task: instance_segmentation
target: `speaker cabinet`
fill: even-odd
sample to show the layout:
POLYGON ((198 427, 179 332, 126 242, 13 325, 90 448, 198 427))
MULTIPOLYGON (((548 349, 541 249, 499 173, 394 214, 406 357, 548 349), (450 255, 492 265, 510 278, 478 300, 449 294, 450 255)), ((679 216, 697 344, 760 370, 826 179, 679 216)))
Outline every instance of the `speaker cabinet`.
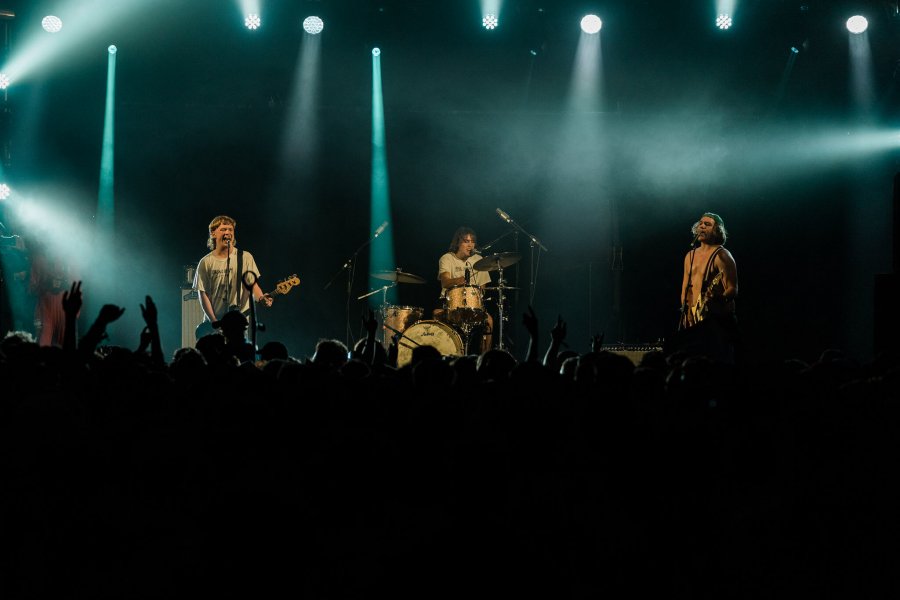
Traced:
POLYGON ((195 332, 196 328, 203 320, 204 314, 199 301, 199 297, 197 292, 189 288, 183 288, 180 290, 181 296, 182 308, 181 347, 195 347, 195 332))

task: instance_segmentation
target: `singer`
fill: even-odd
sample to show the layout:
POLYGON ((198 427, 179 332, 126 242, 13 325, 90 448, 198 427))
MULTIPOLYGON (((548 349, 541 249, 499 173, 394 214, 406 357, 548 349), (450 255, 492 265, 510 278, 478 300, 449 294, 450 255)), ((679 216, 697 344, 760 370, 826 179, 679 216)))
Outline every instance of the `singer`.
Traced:
POLYGON ((723 219, 715 213, 705 212, 691 230, 694 237, 690 251, 685 255, 683 268, 681 329, 692 327, 703 321, 709 321, 706 325, 713 337, 721 343, 706 345, 711 348, 717 345, 718 349, 711 357, 728 359, 737 340, 735 309, 735 300, 738 294, 738 280, 736 264, 732 255, 724 246, 727 239, 727 233, 723 219))
MULTIPOLYGON (((212 251, 202 258, 196 268, 193 289, 198 292, 198 297, 205 315, 204 322, 214 323, 221 319, 228 310, 236 308, 242 312, 249 312, 251 295, 242 284, 243 275, 248 272, 254 273, 258 279, 260 275, 254 257, 247 251, 238 251, 235 245, 236 221, 230 217, 223 215, 213 218, 208 227, 209 235, 206 246, 212 251)), ((271 306, 272 298, 264 294, 258 283, 254 283, 251 296, 258 302, 265 302, 266 306, 271 306)))
MULTIPOLYGON (((482 287, 491 283, 490 273, 485 271, 477 271, 472 267, 482 258, 475 250, 477 238, 476 233, 470 227, 459 227, 454 234, 448 252, 439 258, 438 278, 441 284, 441 292, 440 297, 442 304, 446 306, 449 289, 459 286, 474 287, 480 292, 482 287)), ((493 321, 489 313, 485 313, 486 331, 482 339, 482 351, 490 349, 491 343, 491 333, 493 321)), ((439 309, 433 312, 436 319, 445 320, 447 310, 439 309)))

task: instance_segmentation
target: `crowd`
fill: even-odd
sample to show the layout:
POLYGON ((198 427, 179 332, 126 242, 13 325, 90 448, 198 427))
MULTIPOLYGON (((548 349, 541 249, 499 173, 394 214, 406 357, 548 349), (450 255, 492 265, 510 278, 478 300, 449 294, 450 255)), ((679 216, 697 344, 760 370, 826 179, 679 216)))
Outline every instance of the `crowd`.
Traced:
POLYGON ((650 594, 690 598, 765 598, 788 596, 883 598, 898 592, 898 494, 893 486, 899 439, 898 356, 884 356, 866 365, 830 349, 814 363, 747 357, 735 367, 701 357, 647 353, 639 365, 600 346, 582 356, 563 349, 568 331, 561 318, 551 327, 547 351, 540 357, 541 329, 532 311, 522 317, 531 342, 521 362, 503 350, 449 359, 417 347, 410 365, 397 369, 374 335, 378 324, 370 313, 362 319, 368 335, 350 352, 340 341, 321 340, 310 358, 292 358, 282 344, 268 343, 257 357, 241 335, 245 322, 228 328, 166 358, 159 342, 156 307, 149 296, 141 309, 146 324, 137 350, 102 345, 106 328, 124 309, 108 304, 80 340, 71 325, 81 309, 81 286, 75 283, 62 297, 67 323, 63 347, 39 346, 25 334, 11 331, 0 344, 0 511, 0 594, 5 598, 70 597, 156 598, 180 594, 257 597, 290 593, 312 598, 540 596, 558 598, 632 597, 650 594))

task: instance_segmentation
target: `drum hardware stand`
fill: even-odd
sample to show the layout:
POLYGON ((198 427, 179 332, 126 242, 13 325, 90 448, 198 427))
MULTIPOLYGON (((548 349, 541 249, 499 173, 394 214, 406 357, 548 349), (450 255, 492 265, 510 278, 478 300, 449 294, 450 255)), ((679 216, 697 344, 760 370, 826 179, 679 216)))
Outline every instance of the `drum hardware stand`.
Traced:
POLYGON ((504 335, 504 323, 509 320, 504 306, 506 298, 505 294, 506 284, 503 273, 503 268, 499 266, 499 260, 498 263, 498 267, 499 279, 497 287, 498 295, 499 329, 499 339, 497 347, 500 350, 506 350, 504 335))
MULTIPOLYGON (((357 297, 358 301, 374 295, 378 293, 382 293, 382 302, 379 311, 381 313, 382 321, 382 325, 389 328, 385 323, 387 316, 386 310, 388 306, 386 296, 389 289, 396 287, 397 283, 394 282, 357 297)), ((381 343, 385 343, 383 339, 381 343)))
POLYGON ((390 326, 385 324, 384 326, 394 332, 396 337, 398 338, 398 347, 399 345, 400 339, 404 339, 410 342, 416 346, 422 345, 411 338, 407 336, 402 332, 390 326))
MULTIPOLYGON (((514 230, 523 234, 529 239, 530 243, 531 256, 529 290, 529 305, 533 305, 536 288, 536 282, 541 250, 545 252, 549 252, 549 250, 537 237, 526 230, 513 220, 511 216, 497 207, 496 212, 500 218, 514 228, 514 230), (536 249, 538 253, 536 262, 534 255, 536 249)), ((504 314, 501 312, 501 335, 499 349, 504 349, 504 341, 502 336, 503 320, 504 314)), ((502 268, 500 271, 500 283, 498 287, 506 286, 502 276, 502 268)), ((518 251, 518 236, 516 236, 516 251, 518 251)), ((501 297, 501 310, 502 312, 502 300, 503 294, 501 289, 500 295, 501 297)), ((518 287, 518 275, 515 288, 518 287)))
POLYGON ((332 277, 323 289, 327 290, 342 272, 347 271, 346 308, 345 307, 347 346, 352 347, 351 341, 352 335, 350 321, 350 305, 352 294, 353 281, 355 275, 356 259, 359 253, 377 239, 387 227, 389 223, 385 220, 375 231, 374 235, 356 249, 350 256, 336 273, 332 277))

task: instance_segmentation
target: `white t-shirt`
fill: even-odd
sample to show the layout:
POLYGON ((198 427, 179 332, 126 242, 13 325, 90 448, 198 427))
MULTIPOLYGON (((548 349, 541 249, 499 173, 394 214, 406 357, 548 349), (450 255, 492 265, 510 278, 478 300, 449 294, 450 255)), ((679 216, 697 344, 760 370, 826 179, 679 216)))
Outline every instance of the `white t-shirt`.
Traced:
MULTIPOLYGON (((467 266, 470 271, 470 284, 480 286, 488 285, 491 282, 490 273, 486 271, 475 271, 473 265, 483 258, 476 254, 465 260, 459 259, 453 253, 447 252, 439 259, 438 278, 440 280, 440 273, 449 273, 452 278, 457 278, 464 277, 467 266)), ((443 298, 446 294, 446 289, 442 287, 440 297, 443 298)))
MULTIPOLYGON (((242 312, 249 311, 252 292, 244 287, 241 279, 235 277, 235 272, 237 268, 238 248, 232 248, 229 268, 226 274, 227 259, 215 257, 211 252, 202 258, 197 267, 193 284, 193 290, 205 292, 209 298, 217 319, 221 319, 230 306, 238 306, 242 312)), ((242 274, 252 271, 259 279, 259 271, 251 253, 243 250, 242 274)))

